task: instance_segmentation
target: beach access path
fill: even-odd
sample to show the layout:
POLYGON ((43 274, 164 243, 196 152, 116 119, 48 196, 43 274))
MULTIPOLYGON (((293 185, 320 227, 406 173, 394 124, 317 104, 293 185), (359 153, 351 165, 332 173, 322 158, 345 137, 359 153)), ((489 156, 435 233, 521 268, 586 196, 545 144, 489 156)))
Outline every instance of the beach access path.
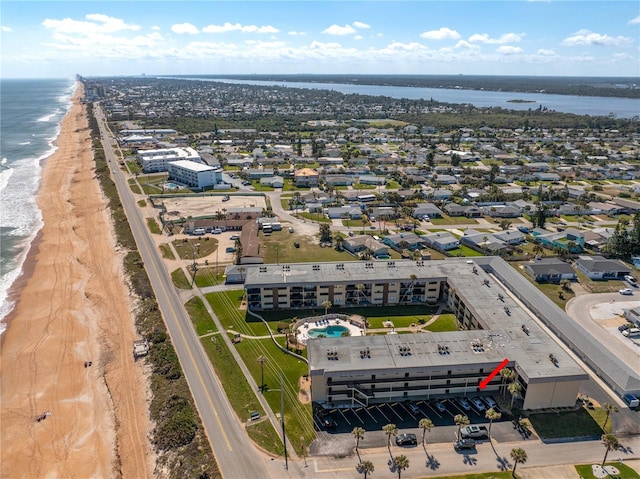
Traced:
POLYGON ((79 82, 71 110, 64 118, 55 153, 45 161, 38 201, 44 224, 25 262, 25 270, 12 292, 17 301, 2 339, 0 371, 1 476, 15 478, 57 477, 72 478, 105 477, 153 477, 155 459, 148 437, 150 426, 147 402, 147 382, 142 366, 132 360, 132 341, 136 339, 131 299, 122 270, 122 252, 117 251, 110 215, 97 181, 86 110, 81 103, 83 88, 79 82))

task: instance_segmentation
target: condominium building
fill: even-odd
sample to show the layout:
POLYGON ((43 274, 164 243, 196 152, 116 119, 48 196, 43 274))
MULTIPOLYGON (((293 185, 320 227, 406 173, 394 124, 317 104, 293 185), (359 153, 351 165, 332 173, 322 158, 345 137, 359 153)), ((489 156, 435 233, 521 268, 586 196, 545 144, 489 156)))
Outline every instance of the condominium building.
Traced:
POLYGON ((503 386, 499 374, 481 389, 479 383, 504 361, 516 372, 525 409, 574 406, 580 385, 589 376, 538 323, 532 314, 491 271, 491 262, 505 262, 497 257, 477 261, 450 259, 442 261, 391 261, 328 263, 302 263, 253 267, 246 272, 245 285, 249 307, 255 310, 319 307, 325 300, 339 306, 360 305, 445 304, 456 316, 460 330, 454 332, 378 335, 311 339, 307 342, 312 400, 329 407, 351 407, 383 402, 500 393, 503 386))
POLYGON ((175 161, 182 160, 186 160, 198 163, 202 163, 201 157, 193 148, 187 147, 178 147, 174 148, 159 149, 140 151, 138 154, 139 162, 144 173, 164 172, 168 170, 168 164, 175 161))
POLYGON ((202 189, 214 186, 222 182, 222 171, 217 168, 187 160, 178 160, 168 163, 167 168, 170 180, 174 180, 190 187, 202 189))

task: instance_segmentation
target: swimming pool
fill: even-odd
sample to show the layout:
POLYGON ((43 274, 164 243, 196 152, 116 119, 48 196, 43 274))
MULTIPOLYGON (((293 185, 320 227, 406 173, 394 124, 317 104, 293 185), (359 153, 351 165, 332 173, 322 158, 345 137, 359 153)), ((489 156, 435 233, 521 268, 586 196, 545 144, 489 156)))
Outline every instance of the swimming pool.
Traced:
POLYGON ((174 183, 168 182, 164 184, 164 187, 168 189, 180 189, 180 186, 174 183))
POLYGON ((337 325, 330 325, 323 328, 310 328, 307 334, 308 334, 309 338, 317 338, 321 336, 326 337, 334 338, 338 337, 342 337, 343 333, 347 332, 349 336, 350 334, 348 327, 337 325))

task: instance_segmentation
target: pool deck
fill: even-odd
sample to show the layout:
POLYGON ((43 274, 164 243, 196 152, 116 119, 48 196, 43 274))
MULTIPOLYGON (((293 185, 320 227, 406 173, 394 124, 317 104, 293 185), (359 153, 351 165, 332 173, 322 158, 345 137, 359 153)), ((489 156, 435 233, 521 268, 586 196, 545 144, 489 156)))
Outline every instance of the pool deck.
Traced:
POLYGON ((298 329, 297 338, 299 342, 306 345, 309 338, 308 332, 317 329, 324 329, 330 326, 341 326, 348 329, 350 336, 358 336, 365 335, 365 330, 357 326, 346 320, 336 318, 334 319, 323 319, 316 321, 305 321, 298 329))

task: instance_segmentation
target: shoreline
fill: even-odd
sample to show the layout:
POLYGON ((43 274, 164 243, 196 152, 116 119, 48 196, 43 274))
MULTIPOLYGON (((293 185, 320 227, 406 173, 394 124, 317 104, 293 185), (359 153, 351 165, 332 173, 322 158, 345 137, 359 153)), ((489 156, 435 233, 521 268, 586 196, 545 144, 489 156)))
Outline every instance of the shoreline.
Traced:
POLYGON ((22 266, 22 272, 9 289, 15 306, 5 319, 7 326, 1 338, 0 387, 1 454, 0 477, 153 477, 154 455, 147 436, 150 430, 147 400, 148 384, 142 366, 133 362, 130 349, 136 334, 132 312, 134 308, 122 269, 122 253, 116 250, 115 237, 105 199, 95 177, 95 164, 88 125, 88 114, 82 102, 83 85, 78 83, 69 109, 62 120, 54 152, 44 160, 36 202, 42 214, 43 225, 32 242, 22 266))

